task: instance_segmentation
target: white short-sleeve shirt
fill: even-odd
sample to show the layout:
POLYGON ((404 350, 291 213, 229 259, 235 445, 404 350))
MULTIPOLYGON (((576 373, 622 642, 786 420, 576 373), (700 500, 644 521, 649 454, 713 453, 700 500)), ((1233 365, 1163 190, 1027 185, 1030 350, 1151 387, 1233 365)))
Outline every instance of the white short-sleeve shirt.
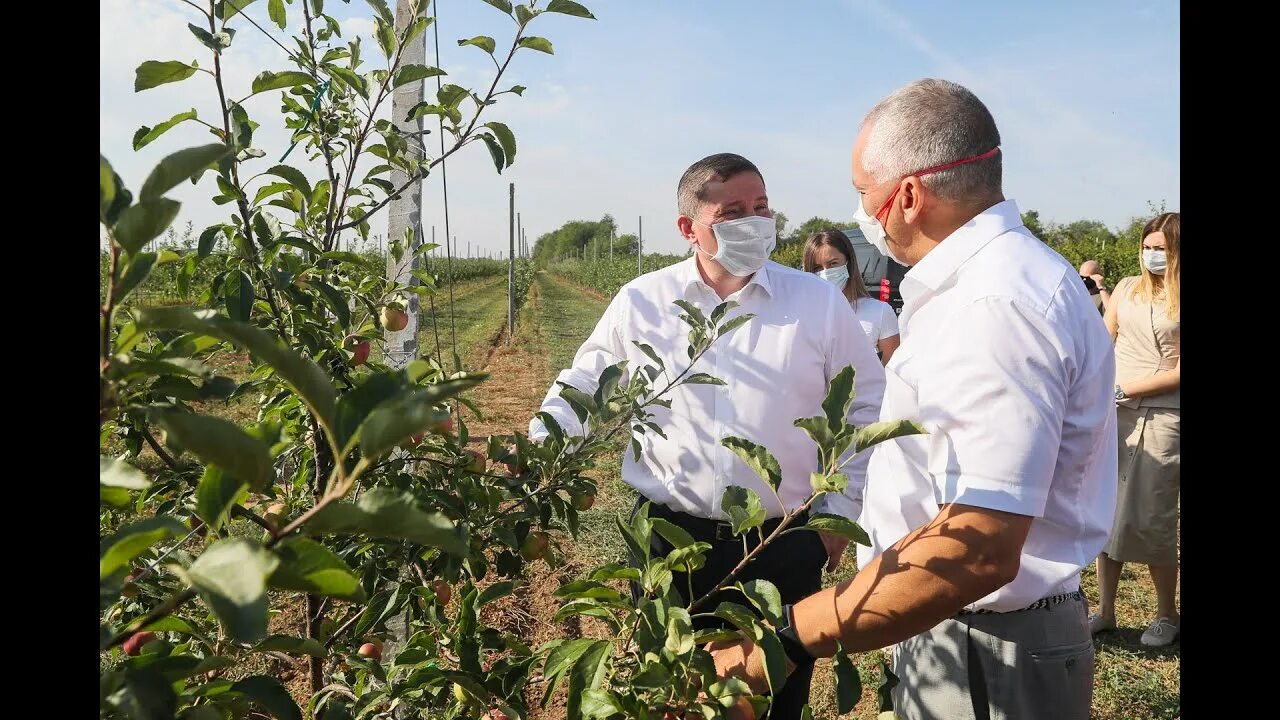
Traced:
POLYGON ((961 503, 1034 517, 1015 580, 969 607, 1005 612, 1024 608, 1042 598, 1079 589, 1079 574, 1101 551, 1112 526, 1117 492, 1117 437, 1114 393, 1115 365, 1110 338, 1075 268, 1025 229, 1015 202, 1003 201, 983 212, 942 241, 903 280, 902 344, 888 364, 881 419, 915 418, 927 428, 928 435, 906 437, 876 445, 869 463, 862 521, 873 546, 859 548, 860 568, 911 532, 929 523, 945 504, 961 503))
POLYGON ((899 334, 898 318, 892 307, 887 303, 875 298, 868 297, 854 300, 851 304, 858 321, 870 340, 874 343, 899 334))

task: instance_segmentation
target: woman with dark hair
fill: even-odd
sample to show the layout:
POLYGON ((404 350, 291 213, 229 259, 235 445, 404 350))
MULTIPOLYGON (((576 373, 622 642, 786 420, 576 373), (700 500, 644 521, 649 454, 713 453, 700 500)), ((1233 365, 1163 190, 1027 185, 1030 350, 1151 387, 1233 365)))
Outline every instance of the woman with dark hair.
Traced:
POLYGON ((1141 235, 1141 274, 1117 282, 1103 317, 1115 344, 1117 420, 1120 447, 1116 514, 1110 538, 1097 562, 1100 602, 1098 612, 1089 619, 1092 633, 1116 628, 1114 603, 1124 562, 1146 563, 1157 593, 1157 616, 1140 638, 1143 645, 1157 647, 1170 645, 1180 633, 1180 616, 1175 603, 1178 575, 1178 521, 1180 484, 1180 214, 1163 213, 1147 223, 1141 235))
POLYGON ((883 364, 887 365, 893 353, 901 343, 896 313, 888 304, 870 296, 863 282, 852 244, 846 235, 837 229, 812 234, 806 241, 803 257, 803 268, 805 272, 815 273, 832 284, 841 291, 849 302, 862 328, 875 346, 883 364))

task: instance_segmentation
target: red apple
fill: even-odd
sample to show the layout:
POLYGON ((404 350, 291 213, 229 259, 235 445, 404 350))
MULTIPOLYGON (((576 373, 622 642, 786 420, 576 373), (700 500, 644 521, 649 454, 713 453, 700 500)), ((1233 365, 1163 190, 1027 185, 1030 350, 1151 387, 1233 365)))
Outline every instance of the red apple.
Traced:
POLYGON ((344 348, 352 352, 353 356, 350 362, 351 366, 355 367, 364 364, 368 359, 370 352, 370 345, 368 341, 362 339, 354 335, 350 335, 344 341, 344 348))
POLYGON ((124 583, 121 590, 121 595, 128 598, 137 597, 140 593, 140 589, 136 583, 136 579, 142 574, 142 570, 134 570, 126 576, 124 583))
POLYGON ((449 415, 442 421, 432 424, 429 428, 433 433, 440 434, 453 434, 455 430, 455 421, 452 415, 449 415))
POLYGON ((378 645, 372 642, 366 642, 358 649, 357 654, 361 657, 369 658, 375 661, 380 661, 382 656, 381 649, 378 645))
POLYGON ((126 654, 130 656, 138 656, 145 645, 156 639, 156 634, 151 632, 138 632, 130 636, 123 644, 123 649, 126 654))
POLYGON ((501 709, 495 708, 490 710, 487 716, 487 720, 514 720, 501 709))
POLYGON ((535 530, 530 532, 522 543, 520 549, 520 553, 523 558, 528 561, 532 561, 544 556, 548 546, 549 538, 545 532, 535 530))
POLYGON ((381 321, 385 329, 389 331, 396 332, 403 330, 408 325, 408 314, 403 310, 389 305, 383 307, 380 315, 381 321))
POLYGON ((432 583, 431 587, 441 605, 448 605, 452 596, 452 588, 444 579, 437 579, 432 583))
POLYGON ((485 455, 474 449, 468 449, 465 454, 471 459, 467 469, 474 473, 483 473, 487 465, 487 459, 485 455))
POLYGON ((574 508, 579 511, 585 511, 590 509, 594 504, 596 497, 594 493, 585 493, 572 496, 571 501, 574 508))

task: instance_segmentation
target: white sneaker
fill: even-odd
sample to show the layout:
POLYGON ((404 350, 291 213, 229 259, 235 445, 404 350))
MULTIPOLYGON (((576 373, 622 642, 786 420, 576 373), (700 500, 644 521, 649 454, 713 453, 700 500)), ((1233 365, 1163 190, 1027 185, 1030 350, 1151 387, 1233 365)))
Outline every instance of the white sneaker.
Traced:
POLYGON ((1174 624, 1166 617, 1160 617, 1153 621, 1141 637, 1142 645, 1150 647, 1164 647, 1173 643, 1178 637, 1180 630, 1179 626, 1174 624))

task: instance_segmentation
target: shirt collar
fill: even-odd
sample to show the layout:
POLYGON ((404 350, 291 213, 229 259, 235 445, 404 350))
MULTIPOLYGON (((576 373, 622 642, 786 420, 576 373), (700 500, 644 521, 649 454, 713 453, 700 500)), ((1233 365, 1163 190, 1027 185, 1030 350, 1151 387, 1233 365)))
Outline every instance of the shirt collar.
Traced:
MULTIPOLYGON (((696 249, 695 254, 682 262, 681 275, 683 282, 683 288, 686 293, 691 287, 700 285, 714 294, 714 290, 704 281, 697 266, 696 249)), ((768 297, 772 298, 772 287, 769 270, 774 261, 767 260, 760 270, 754 273, 743 289, 739 291, 740 296, 749 288, 754 285, 763 290, 768 297)))
POLYGON ((958 271, 961 266, 994 238, 1023 225, 1020 213, 1014 200, 1004 200, 979 214, 949 235, 932 250, 904 276, 904 280, 922 285, 931 290, 936 290, 958 271))

